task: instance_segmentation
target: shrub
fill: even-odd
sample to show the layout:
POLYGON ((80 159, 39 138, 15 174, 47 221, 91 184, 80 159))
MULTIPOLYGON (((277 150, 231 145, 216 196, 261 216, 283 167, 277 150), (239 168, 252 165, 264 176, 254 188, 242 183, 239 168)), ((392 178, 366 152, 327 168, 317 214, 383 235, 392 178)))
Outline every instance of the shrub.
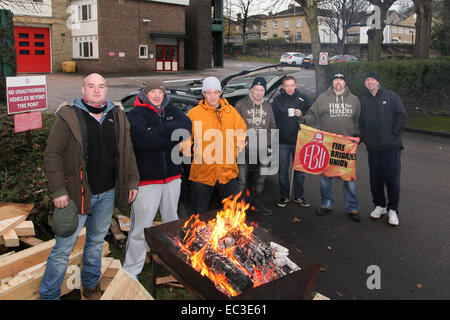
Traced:
POLYGON ((338 70, 344 72, 347 79, 347 83, 351 91, 357 96, 362 97, 366 91, 364 84, 364 77, 366 73, 372 71, 377 73, 383 86, 396 92, 402 96, 410 94, 414 92, 421 92, 426 88, 440 88, 450 82, 450 57, 441 57, 441 58, 394 61, 389 61, 385 60, 377 62, 360 62, 346 63, 344 62, 331 64, 326 67, 327 78, 330 84, 334 72, 338 70))

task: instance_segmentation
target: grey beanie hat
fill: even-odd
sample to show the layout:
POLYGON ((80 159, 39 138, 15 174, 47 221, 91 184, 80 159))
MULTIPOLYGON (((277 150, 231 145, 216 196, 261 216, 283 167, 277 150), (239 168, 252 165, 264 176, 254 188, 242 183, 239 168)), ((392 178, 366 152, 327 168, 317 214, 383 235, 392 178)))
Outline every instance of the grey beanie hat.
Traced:
POLYGON ((222 91, 222 88, 220 82, 216 77, 212 76, 210 77, 208 77, 203 80, 202 93, 203 93, 208 90, 213 90, 222 91))
POLYGON ((72 235, 76 231, 78 227, 78 210, 76 205, 72 199, 69 199, 69 205, 63 208, 55 208, 53 215, 51 225, 52 223, 52 229, 55 234, 61 237, 68 237, 72 235))

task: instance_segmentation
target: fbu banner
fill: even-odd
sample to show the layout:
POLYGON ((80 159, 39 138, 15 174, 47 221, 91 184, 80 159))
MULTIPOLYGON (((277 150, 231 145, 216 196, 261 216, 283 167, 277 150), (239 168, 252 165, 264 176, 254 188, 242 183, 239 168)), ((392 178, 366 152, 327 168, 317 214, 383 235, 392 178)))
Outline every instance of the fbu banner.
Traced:
POLYGON ((323 175, 327 177, 336 177, 346 181, 356 181, 356 153, 358 144, 360 139, 356 137, 352 137, 335 134, 315 129, 309 126, 301 125, 301 129, 298 133, 294 163, 294 170, 302 171, 308 173, 319 175, 323 175))

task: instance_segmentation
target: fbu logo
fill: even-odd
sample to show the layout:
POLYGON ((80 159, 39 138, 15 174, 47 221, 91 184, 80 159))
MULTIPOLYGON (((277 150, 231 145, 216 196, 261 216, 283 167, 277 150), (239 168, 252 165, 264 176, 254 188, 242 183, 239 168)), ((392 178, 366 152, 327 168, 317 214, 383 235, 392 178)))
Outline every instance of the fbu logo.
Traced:
POLYGON ((329 154, 327 149, 323 145, 323 133, 317 132, 311 142, 303 146, 300 152, 299 157, 300 162, 305 169, 311 172, 319 172, 323 170, 327 166, 329 159, 329 154))

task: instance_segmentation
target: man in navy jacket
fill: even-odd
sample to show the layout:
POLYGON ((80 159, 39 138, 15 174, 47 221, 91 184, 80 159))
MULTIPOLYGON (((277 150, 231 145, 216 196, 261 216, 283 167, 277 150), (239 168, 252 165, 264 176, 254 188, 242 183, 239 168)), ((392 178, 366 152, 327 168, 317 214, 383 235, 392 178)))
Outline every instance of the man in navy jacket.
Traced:
MULTIPOLYGON (((290 190, 289 172, 290 158, 294 159, 298 132, 300 128, 300 117, 305 114, 312 105, 308 97, 298 91, 296 80, 291 76, 287 76, 283 79, 282 86, 283 92, 272 102, 272 107, 276 122, 277 127, 279 130, 279 171, 280 201, 276 204, 280 207, 286 207, 289 202, 290 190)), ((294 202, 304 207, 308 207, 311 205, 304 199, 304 188, 305 172, 295 171, 293 174, 293 188, 294 202)))
POLYGON ((144 234, 144 228, 150 227, 159 208, 163 224, 178 219, 177 210, 181 187, 181 168, 172 162, 171 155, 173 148, 178 147, 179 141, 171 141, 172 133, 178 129, 183 129, 190 134, 192 126, 191 121, 178 107, 170 102, 161 80, 153 79, 148 81, 144 89, 140 91, 135 100, 134 107, 128 114, 130 125, 130 132, 140 176, 138 196, 132 206, 131 211, 131 226, 126 247, 126 254, 123 266, 125 270, 136 277, 141 271, 145 261, 147 247, 144 234))
POLYGON ((399 224, 398 213, 400 190, 400 155, 403 148, 401 134, 407 123, 407 115, 401 99, 398 94, 390 90, 384 88, 380 85, 378 75, 373 72, 369 72, 365 77, 365 85, 368 90, 366 94, 361 101, 361 113, 359 123, 361 139, 366 145, 368 151, 371 191, 375 208, 371 213, 371 218, 378 219, 383 215, 387 213, 389 217, 389 225, 396 226, 399 224), (386 207, 385 186, 387 190, 387 194, 388 202, 386 207))

